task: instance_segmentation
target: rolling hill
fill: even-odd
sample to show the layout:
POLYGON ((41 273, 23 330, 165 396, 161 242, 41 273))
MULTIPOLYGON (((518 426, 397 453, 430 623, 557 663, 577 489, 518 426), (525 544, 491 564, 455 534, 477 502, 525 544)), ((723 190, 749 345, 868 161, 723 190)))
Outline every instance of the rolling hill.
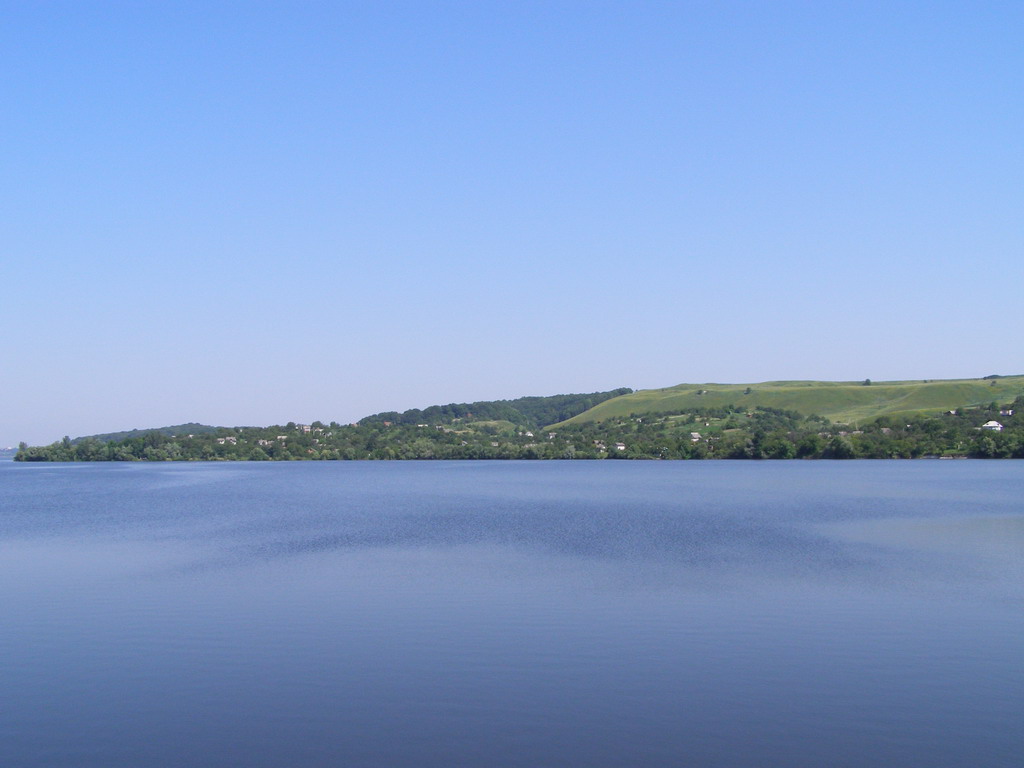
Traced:
POLYGON ((71 442, 76 444, 86 440, 96 440, 103 443, 112 442, 118 442, 128 439, 139 437, 155 432, 170 437, 187 434, 215 434, 221 427, 205 425, 193 422, 185 424, 155 428, 139 429, 77 437, 71 442))
POLYGON ((682 384, 664 389, 642 390, 607 400, 580 414, 551 426, 586 423, 633 415, 675 413, 733 405, 754 408, 758 406, 791 410, 806 416, 819 415, 840 423, 866 422, 882 416, 909 413, 936 413, 974 405, 992 403, 1007 404, 1024 393, 1024 376, 991 376, 977 379, 870 382, 778 381, 747 384, 682 384))
POLYGON ((623 387, 614 390, 581 394, 565 394, 550 396, 527 396, 512 400, 482 401, 431 406, 425 409, 412 409, 401 413, 395 412, 378 413, 361 419, 360 424, 383 423, 409 425, 425 424, 430 425, 445 424, 464 420, 498 420, 525 427, 536 428, 552 422, 560 422, 576 416, 609 399, 631 393, 632 389, 623 387))

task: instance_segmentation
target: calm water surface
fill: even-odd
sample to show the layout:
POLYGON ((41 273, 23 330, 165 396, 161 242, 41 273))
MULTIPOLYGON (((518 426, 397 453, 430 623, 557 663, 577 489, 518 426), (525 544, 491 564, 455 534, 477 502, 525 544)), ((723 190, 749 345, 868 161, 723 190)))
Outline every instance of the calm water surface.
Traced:
POLYGON ((0 765, 7 766, 945 766, 1021 766, 1024 748, 1024 462, 523 462, 0 465, 0 765))

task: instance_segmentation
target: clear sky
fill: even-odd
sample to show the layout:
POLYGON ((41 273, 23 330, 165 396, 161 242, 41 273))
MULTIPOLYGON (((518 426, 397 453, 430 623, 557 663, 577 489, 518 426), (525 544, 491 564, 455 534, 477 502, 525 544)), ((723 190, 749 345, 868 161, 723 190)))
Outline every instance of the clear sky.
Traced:
POLYGON ((716 381, 951 378, 1024 372, 1020 339, 1024 321, 1024 6, 1021 2, 432 2, 0 2, 0 307, 0 445, 193 421, 222 425, 354 420, 373 412, 461 401, 716 381))

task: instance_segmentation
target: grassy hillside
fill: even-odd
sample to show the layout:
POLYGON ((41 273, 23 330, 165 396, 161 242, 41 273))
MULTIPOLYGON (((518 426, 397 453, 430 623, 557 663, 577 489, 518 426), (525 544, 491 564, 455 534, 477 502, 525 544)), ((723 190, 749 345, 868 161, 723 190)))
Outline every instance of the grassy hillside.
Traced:
POLYGON ((632 414, 677 413, 697 409, 722 407, 730 404, 750 408, 759 406, 796 411, 805 416, 815 414, 840 423, 866 422, 883 415, 909 413, 932 413, 994 402, 1005 405, 1024 393, 1024 375, 981 379, 874 382, 867 386, 862 382, 778 381, 750 384, 681 384, 670 388, 638 391, 608 400, 560 424, 578 424, 628 416, 632 414))

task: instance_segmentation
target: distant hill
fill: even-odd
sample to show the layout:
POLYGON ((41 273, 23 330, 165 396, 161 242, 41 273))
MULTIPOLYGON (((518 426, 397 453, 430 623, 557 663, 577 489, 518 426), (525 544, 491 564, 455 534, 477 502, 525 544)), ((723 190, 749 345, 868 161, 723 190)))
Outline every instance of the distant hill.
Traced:
MULTIPOLYGON (((385 422, 397 425, 415 426, 421 424, 435 425, 450 424, 456 421, 505 421, 522 428, 534 428, 573 417, 607 400, 633 392, 631 388, 619 388, 614 390, 582 394, 569 394, 550 396, 529 396, 511 400, 481 401, 470 403, 454 403, 446 405, 435 405, 422 409, 413 409, 402 412, 384 412, 365 417, 359 423, 365 425, 385 422)), ((191 423, 155 428, 139 429, 77 437, 70 442, 77 444, 87 440, 95 440, 103 443, 118 442, 154 433, 169 437, 189 435, 211 435, 229 428, 191 423)))
POLYGON ((663 389, 641 390, 603 401, 591 409, 552 425, 579 424, 635 415, 676 413, 734 405, 741 408, 766 407, 794 411, 805 416, 818 415, 840 423, 864 422, 885 415, 934 413, 991 403, 1008 404, 1024 392, 1024 376, 988 376, 977 379, 869 382, 777 381, 746 384, 683 384, 663 389))
POLYGON ((358 423, 365 424, 386 422, 397 425, 415 426, 421 424, 431 425, 448 424, 455 420, 492 421, 506 421, 518 426, 531 428, 572 418, 606 401, 632 392, 631 388, 621 388, 613 390, 584 394, 569 394, 550 396, 529 396, 511 400, 483 401, 433 406, 423 409, 413 409, 402 412, 385 412, 366 417, 358 423))
POLYGON ((141 437, 146 434, 156 432, 168 437, 192 434, 194 435, 211 434, 217 432, 220 427, 191 423, 148 429, 136 429, 125 431, 92 435, 75 438, 71 443, 76 444, 88 439, 92 439, 102 442, 119 442, 129 438, 141 437))
POLYGON ((635 392, 625 389, 593 393, 465 403, 377 414, 355 424, 321 423, 224 428, 191 423, 150 430, 133 430, 21 448, 14 459, 27 462, 130 461, 458 460, 471 459, 883 459, 929 457, 1024 458, 1024 376, 947 381, 861 382, 764 382, 757 384, 701 384, 635 392))
MULTIPOLYGON (((439 405, 399 412, 382 412, 361 419, 359 425, 432 426, 466 423, 503 423, 521 429, 581 425, 635 416, 695 413, 732 406, 737 410, 772 409, 787 411, 804 416, 820 416, 839 424, 863 424, 881 416, 938 414, 950 410, 994 404, 1005 406, 1024 394, 1024 375, 1002 376, 993 375, 974 379, 891 381, 881 382, 776 381, 744 384, 682 384, 667 388, 635 391, 625 388, 590 393, 523 397, 515 399, 439 405)), ((102 443, 117 443, 155 432, 167 437, 215 435, 227 428, 193 423, 149 429, 138 429, 79 437, 71 442, 76 444, 91 438, 102 443)))

